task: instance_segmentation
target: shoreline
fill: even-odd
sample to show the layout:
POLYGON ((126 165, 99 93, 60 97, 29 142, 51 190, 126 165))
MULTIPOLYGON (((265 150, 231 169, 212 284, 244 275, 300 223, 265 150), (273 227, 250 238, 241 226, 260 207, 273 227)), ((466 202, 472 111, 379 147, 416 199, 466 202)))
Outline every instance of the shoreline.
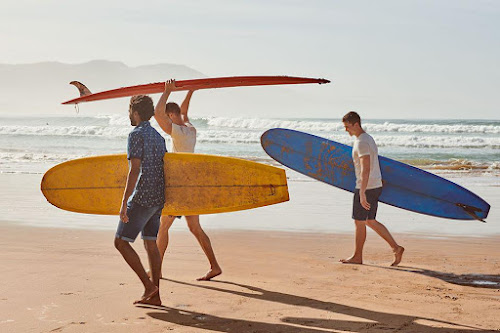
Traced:
MULTIPOLYGON (((351 232, 347 230, 337 231, 322 231, 267 229, 218 228, 212 228, 208 225, 202 225, 203 229, 211 234, 214 233, 265 233, 267 232, 275 234, 310 236, 350 236, 354 237, 355 227, 353 223, 351 232)), ((108 233, 113 234, 118 224, 117 220, 115 224, 109 224, 101 228, 88 228, 84 226, 52 226, 28 224, 22 224, 14 221, 0 220, 0 227, 10 228, 41 229, 56 231, 75 231, 108 233)), ((496 239, 500 240, 500 234, 482 235, 471 235, 451 234, 435 233, 435 234, 424 232, 419 233, 401 232, 390 232, 394 237, 402 237, 410 239, 447 240, 467 240, 482 239, 487 240, 496 239)), ((181 221, 176 220, 176 224, 171 227, 171 230, 176 233, 186 234, 190 234, 185 220, 181 216, 181 221)), ((378 237, 374 231, 367 227, 367 235, 378 237)))
MULTIPOLYGON (((274 205, 248 210, 220 214, 202 215, 201 220, 202 225, 207 231, 220 230, 241 230, 278 231, 306 233, 351 234, 355 231, 351 217, 352 203, 352 194, 317 181, 303 181, 294 179, 293 175, 289 173, 288 182, 290 201, 274 205)), ((41 174, 32 175, 0 174, 0 185, 3 189, 0 193, 0 224, 29 225, 37 227, 56 227, 66 229, 80 229, 115 230, 117 225, 117 216, 79 214, 60 210, 47 202, 40 190, 41 174)), ((486 224, 471 220, 465 221, 443 219, 410 212, 384 204, 380 205, 377 217, 393 234, 410 234, 422 237, 487 237, 493 235, 500 235, 500 209, 493 204, 500 201, 500 186, 496 186, 497 178, 471 178, 460 178, 459 183, 489 202, 492 206, 486 224)), ((183 219, 173 224, 173 230, 188 230, 183 219)))

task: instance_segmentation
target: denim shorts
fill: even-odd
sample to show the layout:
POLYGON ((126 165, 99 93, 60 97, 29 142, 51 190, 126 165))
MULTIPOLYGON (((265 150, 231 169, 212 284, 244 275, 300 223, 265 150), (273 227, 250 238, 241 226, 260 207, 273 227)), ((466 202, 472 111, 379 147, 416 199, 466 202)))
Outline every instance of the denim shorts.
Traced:
POLYGON ((369 189, 365 191, 366 198, 370 206, 370 210, 367 210, 361 205, 360 200, 359 189, 355 189, 354 193, 353 206, 352 219, 362 221, 371 220, 375 220, 377 212, 378 206, 378 200, 382 192, 382 187, 378 187, 380 188, 369 189))
POLYGON ((134 242, 140 231, 142 234, 142 239, 147 240, 156 240, 160 224, 160 219, 163 207, 163 205, 151 207, 145 207, 133 202, 129 202, 127 205, 127 214, 129 221, 127 224, 120 220, 115 237, 130 242, 134 242))

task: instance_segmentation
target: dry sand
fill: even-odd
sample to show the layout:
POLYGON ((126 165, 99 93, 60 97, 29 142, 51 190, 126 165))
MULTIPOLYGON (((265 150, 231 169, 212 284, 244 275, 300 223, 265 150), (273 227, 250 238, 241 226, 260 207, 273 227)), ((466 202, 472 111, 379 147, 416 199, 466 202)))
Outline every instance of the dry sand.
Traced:
MULTIPOLYGON (((90 231, 66 229, 35 228, 4 223, 0 225, 2 281, 0 288, 0 332, 281 332, 488 332, 500 329, 500 238, 472 238, 428 239, 399 234, 395 237, 407 250, 400 268, 389 268, 392 255, 387 245, 373 233, 369 233, 365 251, 365 265, 345 265, 337 262, 352 253, 353 235, 272 232, 210 231, 211 237, 224 273, 213 282, 196 282, 195 278, 204 274, 208 267, 206 260, 195 240, 189 233, 176 231, 171 236, 171 243, 163 269, 165 277, 161 282, 162 307, 139 307, 131 304, 142 292, 141 284, 113 246, 114 233, 110 231, 90 231)), ((134 246, 145 260, 142 241, 138 240, 134 246)))

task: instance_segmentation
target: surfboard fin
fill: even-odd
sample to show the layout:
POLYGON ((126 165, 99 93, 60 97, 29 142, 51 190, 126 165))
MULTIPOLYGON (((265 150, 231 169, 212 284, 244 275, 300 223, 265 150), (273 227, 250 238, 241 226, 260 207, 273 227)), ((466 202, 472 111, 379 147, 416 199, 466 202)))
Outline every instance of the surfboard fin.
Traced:
POLYGON ((463 204, 459 203, 456 203, 456 207, 457 206, 463 209, 468 215, 472 217, 476 220, 486 223, 486 221, 485 221, 479 217, 478 217, 476 213, 482 211, 482 210, 476 207, 463 204))
POLYGON ((86 96, 92 94, 91 92, 85 85, 78 81, 72 81, 68 84, 74 85, 79 91, 80 95, 80 97, 86 96))

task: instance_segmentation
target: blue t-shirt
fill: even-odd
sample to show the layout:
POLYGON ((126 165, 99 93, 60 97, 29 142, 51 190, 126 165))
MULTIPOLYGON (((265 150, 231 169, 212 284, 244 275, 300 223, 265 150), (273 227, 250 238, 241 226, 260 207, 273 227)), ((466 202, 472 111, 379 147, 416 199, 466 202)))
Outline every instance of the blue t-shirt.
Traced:
POLYGON ((129 199, 138 204, 145 207, 152 207, 165 204, 165 190, 164 169, 163 158, 166 151, 165 139, 150 125, 149 121, 143 121, 131 131, 128 137, 127 154, 128 159, 135 158, 141 159, 141 170, 133 193, 129 199))

